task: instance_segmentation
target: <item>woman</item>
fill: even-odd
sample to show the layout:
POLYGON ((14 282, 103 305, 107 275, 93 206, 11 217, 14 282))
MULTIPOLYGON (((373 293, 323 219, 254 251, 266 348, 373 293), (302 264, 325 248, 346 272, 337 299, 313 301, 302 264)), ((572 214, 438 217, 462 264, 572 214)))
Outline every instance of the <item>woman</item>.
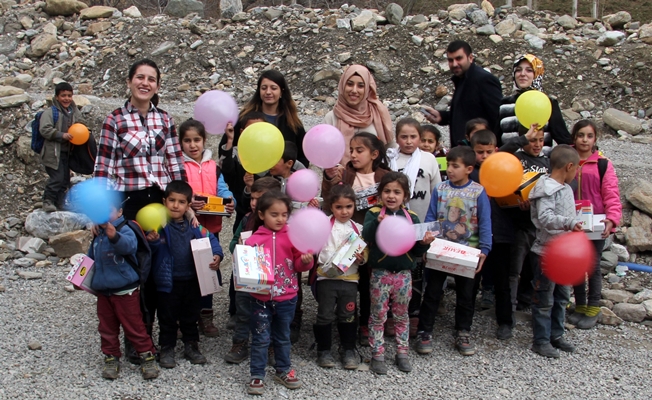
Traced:
MULTIPOLYGON (((503 98, 500 108, 499 115, 499 123, 495 133, 498 139, 499 146, 510 139, 527 132, 528 128, 522 127, 515 115, 515 103, 517 98, 523 93, 529 90, 536 90, 543 91, 542 85, 543 77, 545 70, 542 60, 531 54, 526 54, 516 60, 513 67, 514 87, 514 94, 503 98)), ((571 144, 571 137, 564 120, 557 100, 550 98, 552 105, 552 114, 547 124, 544 129, 545 133, 545 146, 552 147, 552 139, 558 144, 571 144)))
POLYGON ((177 135, 173 120, 167 112, 157 107, 160 84, 160 71, 154 62, 145 58, 133 64, 129 70, 127 84, 130 95, 124 106, 113 111, 105 120, 102 127, 95 167, 94 176, 111 179, 114 189, 124 193, 123 215, 128 219, 135 219, 137 212, 143 207, 152 203, 161 203, 164 189, 171 180, 186 180, 182 150, 177 135))
MULTIPOLYGON (((336 127, 342 132, 347 146, 355 133, 362 132, 368 132, 374 134, 386 145, 392 143, 394 139, 391 117, 387 108, 377 97, 377 89, 375 81, 369 70, 361 65, 351 65, 346 70, 339 81, 338 88, 339 93, 337 102, 333 110, 326 114, 323 122, 336 127)), ((345 152, 340 164, 345 166, 350 158, 349 152, 345 152)))

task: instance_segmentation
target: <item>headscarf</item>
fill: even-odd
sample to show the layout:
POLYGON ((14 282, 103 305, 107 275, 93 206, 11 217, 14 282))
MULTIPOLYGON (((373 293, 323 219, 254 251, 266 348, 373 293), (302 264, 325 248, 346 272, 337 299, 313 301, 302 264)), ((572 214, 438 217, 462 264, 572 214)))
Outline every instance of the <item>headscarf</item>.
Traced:
POLYGON ((542 81, 545 70, 543 62, 541 59, 532 54, 525 54, 516 60, 513 66, 514 89, 519 92, 524 91, 535 89, 539 91, 543 91, 542 81), (516 69, 519 64, 524 60, 530 63, 534 73, 534 78, 531 85, 527 88, 519 88, 516 83, 516 69))
POLYGON ((391 118, 388 109, 377 97, 377 87, 373 76, 367 68, 361 65, 351 65, 346 70, 339 81, 338 88, 339 95, 333 111, 338 120, 337 127, 342 133, 347 146, 354 134, 354 128, 364 128, 372 124, 374 125, 378 138, 385 144, 391 143, 394 139, 391 118), (354 108, 345 101, 344 94, 346 83, 352 76, 357 74, 361 77, 365 85, 365 95, 362 101, 354 108))

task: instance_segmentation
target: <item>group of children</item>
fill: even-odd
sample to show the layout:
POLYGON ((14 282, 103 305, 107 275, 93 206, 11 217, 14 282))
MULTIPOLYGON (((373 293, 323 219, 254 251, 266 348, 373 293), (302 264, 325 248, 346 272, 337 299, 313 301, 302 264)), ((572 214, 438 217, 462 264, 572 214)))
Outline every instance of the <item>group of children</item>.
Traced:
MULTIPOLYGON (((448 274, 425 267, 425 254, 435 237, 478 248, 481 252, 475 278, 455 276, 455 348, 463 355, 475 354, 470 332, 481 278, 485 289, 494 286, 498 340, 510 339, 515 322, 512 314, 519 302, 519 280, 523 300, 531 300, 533 319, 533 352, 549 357, 559 357, 559 350, 572 352, 575 347, 563 338, 565 313, 571 289, 551 283, 541 271, 540 256, 545 243, 560 232, 581 229, 575 213, 575 199, 591 200, 595 213, 607 213, 603 238, 621 221, 617 179, 612 165, 608 160, 605 174, 597 167, 603 161, 596 148, 597 130, 593 122, 579 121, 572 130, 576 148, 559 144, 547 158, 542 152, 543 131, 534 126, 524 135, 498 149, 496 137, 482 121, 471 121, 467 143, 446 150, 441 147, 441 133, 433 126, 421 126, 415 119, 407 118, 397 122, 396 135, 397 149, 387 149, 374 134, 356 133, 350 141, 350 161, 345 165, 324 170, 322 185, 323 210, 332 217, 330 238, 319 254, 301 253, 290 242, 286 224, 293 209, 305 206, 319 207, 319 202, 295 203, 284 192, 284 184, 294 170, 298 149, 288 142, 282 158, 265 176, 250 175, 239 164, 232 125, 228 125, 221 163, 216 163, 205 146, 206 132, 199 121, 186 121, 179 130, 189 182, 174 181, 165 188, 164 203, 172 219, 163 230, 146 234, 153 252, 152 273, 158 289, 159 364, 167 369, 176 366, 174 349, 179 333, 184 343, 184 356, 194 363, 207 362, 198 347, 199 329, 208 337, 218 334, 213 322, 212 298, 201 298, 189 241, 208 236, 215 256, 211 268, 218 272, 223 253, 217 237, 221 229, 221 218, 201 216, 200 225, 186 215, 189 209, 199 210, 204 204, 193 195, 198 193, 234 198, 228 210, 236 212, 235 234, 228 248, 233 252, 236 244, 259 245, 273 262, 275 280, 269 295, 231 291, 229 309, 234 343, 224 360, 237 364, 250 357, 249 394, 263 394, 266 364, 270 361, 275 368, 274 380, 292 390, 302 385, 290 363, 293 320, 300 328, 302 291, 301 273, 310 271, 311 287, 319 306, 314 331, 318 365, 327 368, 337 365, 331 352, 333 324, 339 333, 341 362, 345 369, 359 368, 356 341, 372 348, 371 371, 386 375, 384 334, 396 335, 396 367, 409 373, 409 337, 416 337, 415 349, 420 355, 433 352, 432 332, 448 274), (516 208, 505 209, 489 198, 478 180, 478 172, 486 158, 498 150, 516 154, 525 170, 541 174, 529 197, 516 208), (439 221, 441 232, 429 232, 402 256, 388 256, 376 243, 376 230, 387 215, 406 218, 411 224, 439 221), (356 262, 344 272, 328 265, 335 251, 353 232, 363 238, 368 248, 356 255, 356 262), (447 169, 441 172, 436 157, 446 157, 447 169)), ((110 222, 99 226, 91 248, 96 263, 98 292, 99 329, 106 361, 102 376, 115 380, 119 371, 120 346, 118 336, 120 323, 140 357, 144 379, 156 378, 155 349, 142 321, 139 305, 138 277, 129 263, 136 251, 133 233, 123 222, 119 203, 115 205, 110 222)), ((588 293, 582 284, 574 289, 578 304, 572 317, 579 327, 591 328, 598 318, 601 278, 598 267, 588 281, 588 293)), ((265 119, 256 114, 243 116, 239 124, 242 128, 265 119)), ((604 241, 594 241, 598 264, 604 241)))

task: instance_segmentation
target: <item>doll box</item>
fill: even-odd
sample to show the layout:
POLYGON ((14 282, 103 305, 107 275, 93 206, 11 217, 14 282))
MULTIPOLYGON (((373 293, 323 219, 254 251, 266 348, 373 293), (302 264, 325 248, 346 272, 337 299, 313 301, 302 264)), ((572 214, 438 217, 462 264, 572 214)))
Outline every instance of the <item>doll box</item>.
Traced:
POLYGON ((432 244, 426 254, 426 267, 451 274, 463 276, 469 278, 474 278, 479 259, 481 253, 480 249, 470 247, 438 238, 432 242, 432 244))
POLYGON ((366 244, 360 236, 353 231, 349 236, 340 246, 334 254, 331 260, 326 263, 331 264, 339 269, 342 273, 346 273, 356 260, 355 254, 362 251, 366 248, 366 244))
POLYGON ((258 246, 236 245, 233 255, 234 265, 234 274, 235 290, 246 292, 262 294, 269 294, 274 283, 274 269, 269 255, 264 253, 264 249, 258 246))
POLYGON ((209 238, 191 239, 191 248, 193 256, 201 293, 202 296, 204 296, 221 291, 216 271, 210 269, 210 265, 213 261, 213 253, 211 244, 209 238))
POLYGON ((97 295, 97 293, 91 289, 92 278, 95 272, 93 268, 94 264, 94 260, 85 255, 81 255, 73 265, 69 273, 66 278, 69 281, 74 285, 92 294, 97 295))

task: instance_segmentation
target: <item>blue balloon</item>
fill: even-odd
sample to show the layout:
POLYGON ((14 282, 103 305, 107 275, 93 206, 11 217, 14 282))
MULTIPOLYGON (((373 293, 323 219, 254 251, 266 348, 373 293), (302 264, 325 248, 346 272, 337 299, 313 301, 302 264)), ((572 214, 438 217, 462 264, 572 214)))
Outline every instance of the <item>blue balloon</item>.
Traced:
POLYGON ((68 200, 71 206, 71 211, 86 215, 94 224, 103 224, 109 221, 111 212, 113 208, 119 209, 121 200, 118 192, 113 191, 108 189, 107 180, 100 178, 93 178, 75 185, 71 188, 68 194, 68 200))

